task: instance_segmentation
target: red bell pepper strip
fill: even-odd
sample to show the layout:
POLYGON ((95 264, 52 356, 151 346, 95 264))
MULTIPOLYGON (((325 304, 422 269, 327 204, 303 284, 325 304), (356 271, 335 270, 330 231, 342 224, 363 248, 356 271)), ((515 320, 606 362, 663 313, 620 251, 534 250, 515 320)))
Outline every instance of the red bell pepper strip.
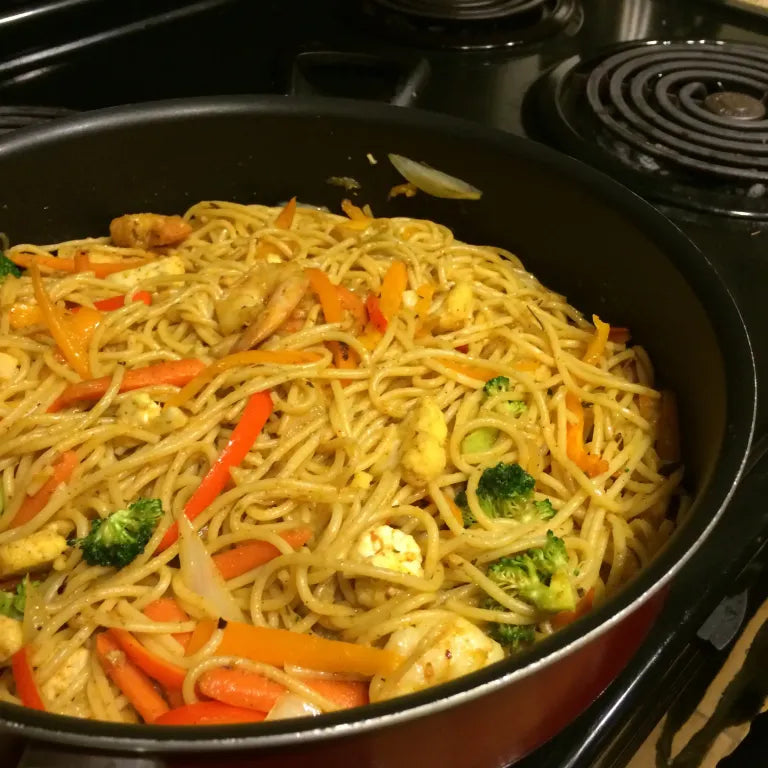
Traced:
POLYGON ((202 701, 170 710, 153 721, 155 725, 177 726, 182 725, 211 725, 262 722, 265 718, 267 713, 232 706, 215 701, 202 701))
MULTIPOLYGON (((240 419, 223 451, 204 478, 185 506, 184 513, 191 522, 208 507, 222 491, 230 479, 230 468, 239 466, 252 447, 272 412, 273 404, 269 392, 263 391, 251 396, 240 419)), ((174 523, 162 539, 156 551, 160 553, 177 541, 179 533, 178 523, 174 523)))

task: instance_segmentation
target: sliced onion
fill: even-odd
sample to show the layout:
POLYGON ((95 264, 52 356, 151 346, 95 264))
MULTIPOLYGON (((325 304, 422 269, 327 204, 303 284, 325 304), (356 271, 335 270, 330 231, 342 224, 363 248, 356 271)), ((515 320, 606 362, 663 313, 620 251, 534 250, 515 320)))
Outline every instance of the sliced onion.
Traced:
POLYGON ((322 670, 317 670, 290 664, 284 664, 284 671, 288 674, 296 678, 303 679, 319 679, 343 681, 363 681, 369 679, 363 676, 352 673, 338 672, 333 672, 322 670))
POLYGON ((398 172, 408 181, 427 194, 440 198, 476 200, 482 198, 482 191, 462 180, 398 154, 388 154, 389 159, 398 172))
POLYGON ((242 612, 226 586, 222 577, 199 536, 192 526, 186 515, 182 514, 179 521, 179 555, 181 574, 185 584, 192 591, 204 599, 218 616, 229 621, 243 621, 242 612))
POLYGON ((299 717, 314 716, 323 713, 320 709, 294 693, 286 692, 279 697, 266 717, 265 720, 275 720, 290 719, 299 717))

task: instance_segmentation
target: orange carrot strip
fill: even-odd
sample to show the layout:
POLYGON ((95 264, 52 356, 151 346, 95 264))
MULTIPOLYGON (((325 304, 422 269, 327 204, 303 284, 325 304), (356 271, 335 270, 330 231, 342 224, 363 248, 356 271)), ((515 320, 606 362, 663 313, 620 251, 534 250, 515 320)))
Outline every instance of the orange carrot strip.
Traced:
POLYGON ((198 623, 193 631, 185 652, 185 656, 191 656, 200 651, 210 639, 212 634, 217 628, 217 620, 213 619, 201 619, 198 623))
MULTIPOLYGON (((75 273, 78 269, 74 259, 62 258, 35 254, 16 253, 7 255, 16 265, 30 269, 33 263, 37 264, 39 268, 52 271, 75 273)), ((109 263, 88 261, 88 271, 92 271, 97 278, 103 278, 118 272, 136 268, 145 264, 149 263, 150 259, 127 259, 120 262, 109 263)))
POLYGON ((631 338, 631 333, 629 329, 625 327, 611 327, 608 336, 608 340, 614 343, 623 344, 627 344, 631 338))
POLYGON ((553 615, 549 621, 554 629, 559 629, 577 620, 589 612, 592 608, 595 591, 593 587, 582 598, 577 605, 574 611, 562 611, 553 615))
POLYGON ((454 516, 459 524, 464 528, 464 520, 463 515, 461 511, 453 499, 446 497, 446 500, 451 511, 454 516))
POLYGON ((566 409, 576 416, 576 422, 568 422, 566 429, 566 454, 571 460, 590 477, 594 477, 607 471, 609 466, 607 461, 597 456, 587 453, 584 443, 584 412, 582 404, 578 396, 569 391, 566 395, 566 409))
MULTIPOLYGON (((145 607, 143 611, 144 615, 153 621, 160 623, 173 623, 189 621, 189 616, 178 604, 173 598, 166 597, 156 600, 145 607)), ((191 632, 175 633, 171 636, 186 649, 192 636, 191 632)))
POLYGON ((119 628, 113 628, 107 631, 111 637, 120 647, 128 658, 141 670, 151 678, 170 688, 181 688, 186 676, 186 669, 165 660, 145 648, 131 633, 119 628))
MULTIPOLYGON (((251 541, 234 547, 228 550, 215 554, 212 558, 223 578, 228 580, 241 575, 273 559, 281 554, 280 550, 272 544, 266 541, 251 541)), ((282 533, 281 536, 292 548, 297 549, 301 547, 308 541, 312 534, 311 528, 297 528, 282 533)))
POLYGON ((321 354, 302 350, 252 350, 232 354, 220 359, 214 363, 197 371, 194 377, 184 382, 185 386, 177 393, 168 398, 168 404, 178 406, 182 405, 192 398, 208 383, 221 373, 232 368, 246 365, 269 364, 306 364, 322 360, 321 354))
POLYGON ((52 476, 46 482, 34 495, 25 498, 10 524, 10 528, 18 527, 30 521, 44 508, 59 485, 68 481, 78 464, 77 455, 72 451, 65 451, 54 464, 52 476))
POLYGON ((597 315, 593 315, 592 319, 596 329, 595 335, 588 345, 583 361, 591 365, 597 365, 602 357, 610 332, 610 325, 602 321, 597 315))
POLYGON ((657 453, 662 460, 670 462, 676 462, 680 460, 680 442, 677 401, 676 394, 666 389, 661 395, 660 410, 656 443, 657 453))
MULTIPOLYGON (((198 685, 201 693, 224 703, 261 711, 270 711, 279 697, 287 691, 284 686, 257 673, 236 669, 216 668, 201 675, 198 685)), ((360 681, 342 681, 319 678, 308 678, 301 681, 343 709, 364 705, 368 703, 368 684, 360 681)))
POLYGON ((173 709, 155 719, 153 724, 169 726, 192 725, 213 725, 247 723, 261 722, 265 719, 266 713, 229 705, 214 701, 202 701, 173 709))
MULTIPOLYGON (((120 393, 152 386, 165 385, 181 386, 188 383, 207 367, 204 363, 195 359, 186 359, 155 364, 147 367, 126 371, 120 386, 120 393)), ((56 412, 80 400, 95 401, 99 399, 105 394, 112 382, 111 375, 81 382, 68 386, 48 409, 49 413, 56 412)))
POLYGON ((90 366, 87 358, 83 353, 76 340, 68 331, 62 320, 59 311, 50 299, 44 288, 40 271, 37 263, 33 261, 30 265, 29 269, 31 276, 35 298, 42 311, 44 319, 51 334, 68 363, 84 380, 90 377, 90 366))
POLYGON ((30 708, 42 711, 45 711, 45 707, 37 686, 29 659, 27 647, 23 647, 12 656, 12 671, 17 693, 24 706, 30 708))
POLYGON ((297 207, 297 200, 294 195, 283 208, 275 219, 274 226, 277 228, 286 230, 291 228, 297 207))
POLYGON ((357 673, 363 675, 385 674, 394 670, 403 660, 394 652, 352 643, 325 639, 318 636, 259 626, 254 626, 238 622, 229 622, 223 632, 222 640, 216 654, 239 656, 281 667, 288 663, 320 671, 357 673))
POLYGON ((131 703, 145 722, 150 723, 168 711, 169 707, 157 691, 150 680, 139 668, 129 661, 114 639, 109 633, 103 632, 96 636, 95 645, 97 656, 105 672, 131 703))
POLYGON ((384 276, 382 283, 380 302, 381 312, 389 322, 401 307, 403 298, 403 294, 407 286, 407 270, 405 264, 400 261, 393 261, 384 276))

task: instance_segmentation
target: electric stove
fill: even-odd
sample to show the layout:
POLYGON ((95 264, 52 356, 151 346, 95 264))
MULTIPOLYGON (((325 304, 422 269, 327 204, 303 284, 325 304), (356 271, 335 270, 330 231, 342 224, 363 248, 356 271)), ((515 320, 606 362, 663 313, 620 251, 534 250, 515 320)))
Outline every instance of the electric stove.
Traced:
POLYGON ((693 563, 672 585, 665 610, 630 667, 577 721, 519 766, 621 768, 665 711, 684 717, 751 608, 768 595, 766 543, 768 510, 763 501, 768 485, 768 323, 765 297, 768 269, 768 11, 745 0, 374 0, 307 0, 303 2, 227 0, 140 0, 120 5, 104 0, 11 0, 0 13, 0 134, 77 110, 162 98, 241 93, 307 94, 372 99, 453 114, 551 145, 605 172, 655 204, 692 238, 730 287, 746 319, 755 348, 761 396, 755 445, 748 473, 718 527, 693 563))

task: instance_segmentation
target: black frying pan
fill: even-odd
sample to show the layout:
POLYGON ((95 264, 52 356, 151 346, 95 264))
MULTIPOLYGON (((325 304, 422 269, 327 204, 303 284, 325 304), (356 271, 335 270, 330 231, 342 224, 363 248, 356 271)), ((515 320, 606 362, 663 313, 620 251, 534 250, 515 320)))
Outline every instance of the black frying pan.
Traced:
MULTIPOLYGON (((214 198, 274 204, 291 196, 336 210, 344 192, 326 183, 329 176, 352 176, 363 184, 358 201, 371 203, 376 214, 425 217, 451 226, 461 240, 505 246, 519 254, 527 268, 581 309, 632 329, 634 339, 648 348, 663 383, 678 392, 688 486, 695 495, 693 508, 665 550, 630 586, 591 614, 524 654, 439 688, 370 707, 294 723, 164 730, 75 720, 0 704, 0 727, 17 734, 85 751, 147 752, 183 761, 217 764, 223 750, 259 755, 258 765, 333 765, 349 761, 361 765, 497 765, 513 761, 564 726, 600 692, 634 652, 662 603, 663 587, 709 532, 738 480, 751 441, 757 389, 750 345, 739 311, 709 262, 656 210, 607 177, 538 145, 439 115, 358 102, 312 101, 277 98, 221 98, 133 106, 84 115, 14 135, 0 143, 0 227, 13 241, 45 242, 105 232, 112 216, 136 211, 180 212, 197 200, 214 198), (480 202, 438 200, 424 195, 386 202, 388 188, 402 181, 387 162, 388 151, 423 160, 484 190, 480 202)), ((71 754, 66 765, 83 761, 71 754)))

